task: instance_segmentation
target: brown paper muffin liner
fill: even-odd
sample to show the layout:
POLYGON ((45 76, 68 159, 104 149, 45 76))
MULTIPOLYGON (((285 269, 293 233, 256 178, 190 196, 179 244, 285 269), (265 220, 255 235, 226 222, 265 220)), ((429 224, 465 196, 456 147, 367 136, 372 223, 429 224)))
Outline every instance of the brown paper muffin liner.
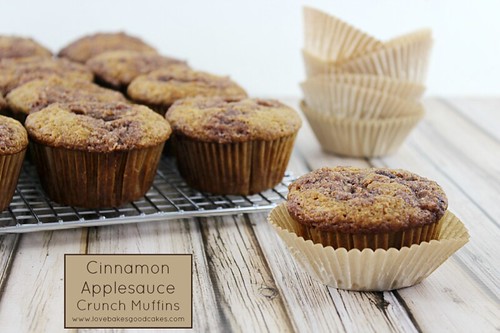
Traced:
POLYGON ((308 78, 313 77, 317 75, 324 74, 346 73, 346 71, 341 69, 337 67, 333 61, 324 60, 314 55, 307 51, 308 50, 303 49, 302 51, 303 59, 305 67, 306 75, 308 78))
POLYGON ((289 249, 293 256, 310 275, 324 284, 335 288, 351 290, 359 290, 386 291, 411 286, 419 283, 429 275, 455 252, 468 242, 469 236, 466 228, 460 220, 448 211, 439 222, 437 239, 423 242, 399 249, 391 248, 387 250, 381 249, 374 250, 370 249, 353 249, 349 251, 344 248, 335 249, 303 238, 296 234, 301 232, 296 229, 298 224, 289 216, 285 202, 271 211, 268 220, 289 249))
POLYGON ((407 136, 411 131, 423 117, 424 113, 423 108, 420 114, 412 116, 386 119, 384 120, 362 120, 340 119, 317 112, 307 106, 302 101, 301 108, 307 119, 320 144, 325 151, 341 155, 353 157, 373 157, 387 155, 396 152, 407 136))
POLYGON ((16 187, 21 170, 25 155, 26 149, 14 154, 10 154, 0 155, 0 211, 5 210, 9 205, 12 200, 16 187))
POLYGON ((339 19, 316 9, 304 7, 304 14, 305 49, 311 53, 323 59, 334 61, 339 61, 357 56, 367 52, 381 48, 383 46, 382 42, 339 19))
POLYGON ((358 73, 380 75, 417 83, 421 83, 425 82, 428 66, 430 53, 433 42, 430 31, 426 31, 409 35, 404 38, 396 39, 386 45, 382 48, 373 52, 370 52, 361 56, 347 60, 337 65, 340 70, 351 73, 358 73))
POLYGON ((366 74, 338 73, 332 73, 330 74, 320 74, 306 80, 303 84, 315 86, 329 86, 337 84, 343 84, 357 87, 371 89, 386 94, 390 96, 408 100, 419 100, 425 91, 425 86, 407 81, 404 81, 388 77, 366 74))
POLYGON ((314 110, 321 113, 339 118, 360 119, 382 119, 415 115, 421 113, 422 106, 417 101, 406 100, 375 90, 367 88, 353 86, 348 84, 317 80, 313 78, 302 83, 301 85, 307 105, 314 110))
POLYGON ((37 169, 43 188, 51 200, 61 204, 86 208, 117 207, 134 200, 138 199, 144 195, 152 185, 158 166, 164 144, 151 147, 127 151, 120 151, 109 153, 88 152, 57 147, 51 147, 32 141, 31 145, 32 157, 37 169))
POLYGON ((217 194, 232 194, 245 195, 257 193, 275 186, 282 181, 292 150, 296 135, 297 134, 270 141, 253 141, 223 144, 198 141, 179 135, 174 135, 173 140, 178 166, 181 174, 189 185, 201 191, 217 194))

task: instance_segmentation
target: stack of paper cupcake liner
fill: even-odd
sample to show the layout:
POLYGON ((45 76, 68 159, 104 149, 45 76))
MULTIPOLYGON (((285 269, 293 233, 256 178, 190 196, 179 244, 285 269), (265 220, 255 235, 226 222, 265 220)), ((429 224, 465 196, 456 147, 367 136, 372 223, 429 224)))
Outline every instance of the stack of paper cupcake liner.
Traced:
POLYGON ((361 31, 337 18, 306 6, 304 10, 305 43, 303 54, 307 78, 301 85, 304 95, 301 107, 323 149, 328 152, 355 157, 373 157, 387 155, 395 152, 424 115, 424 108, 419 101, 425 90, 423 83, 426 77, 430 52, 433 40, 430 30, 420 30, 383 42, 361 31))

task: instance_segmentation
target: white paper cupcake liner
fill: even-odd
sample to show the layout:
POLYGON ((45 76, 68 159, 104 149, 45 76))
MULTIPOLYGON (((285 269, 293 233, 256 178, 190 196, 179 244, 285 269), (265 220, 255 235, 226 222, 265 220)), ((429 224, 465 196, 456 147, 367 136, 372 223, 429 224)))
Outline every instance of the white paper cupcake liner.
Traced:
POLYGON ((319 74, 306 80, 304 83, 307 84, 313 83, 320 86, 326 86, 336 84, 345 84, 357 87, 375 90, 391 96, 409 100, 416 100, 420 99, 425 91, 425 86, 415 83, 400 80, 388 77, 366 74, 338 73, 331 73, 329 74, 319 74))
POLYGON ((304 17, 305 49, 319 58, 331 61, 339 61, 351 58, 365 53, 371 51, 379 49, 383 46, 382 42, 357 29, 345 22, 335 17, 318 10, 308 7, 304 7, 304 17))
POLYGON ((360 73, 387 76, 398 79, 417 83, 421 83, 425 82, 429 60, 430 53, 433 43, 430 31, 426 30, 410 34, 400 37, 388 42, 384 47, 376 51, 370 52, 358 57, 349 59, 336 65, 341 71, 345 71, 351 73, 360 73))
POLYGON ((318 80, 312 78, 302 83, 301 87, 303 91, 307 105, 315 111, 340 118, 361 119, 384 119, 394 117, 400 117, 414 115, 421 113, 422 106, 416 101, 406 100, 372 89, 354 86, 349 84, 318 80))
POLYGON ((325 247, 321 244, 316 244, 297 235, 297 223, 289 215, 284 202, 270 212, 268 220, 289 249, 293 256, 310 275, 324 284, 335 288, 351 290, 368 291, 385 291, 412 286, 419 283, 429 275, 455 252, 468 242, 469 236, 467 230, 461 221, 448 210, 439 223, 440 232, 437 240, 433 240, 398 249, 392 248, 388 250, 355 249, 348 251, 344 248, 335 249, 329 246, 325 247))
POLYGON ((306 74, 307 78, 322 74, 327 74, 344 73, 347 72, 336 67, 334 62, 326 60, 321 59, 307 51, 308 50, 303 49, 302 52, 305 69, 306 74))
POLYGON ((393 118, 382 120, 363 120, 341 119, 323 114, 311 109, 302 102, 300 106, 308 121, 320 144, 325 151, 345 156, 354 157, 374 157, 388 155, 396 152, 407 136, 422 118, 424 114, 423 108, 421 113, 417 115, 405 117, 393 118))

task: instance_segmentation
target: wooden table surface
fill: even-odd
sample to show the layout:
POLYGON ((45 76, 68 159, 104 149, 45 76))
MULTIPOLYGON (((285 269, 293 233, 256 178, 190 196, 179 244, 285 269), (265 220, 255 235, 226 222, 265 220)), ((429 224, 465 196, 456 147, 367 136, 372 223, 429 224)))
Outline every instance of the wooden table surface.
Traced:
MULTIPOLYGON (((193 331, 200 332, 244 331, 253 332, 493 332, 500 330, 499 274, 500 264, 500 99, 449 99, 425 99, 427 114, 395 156, 374 159, 349 159, 323 153, 307 124, 303 126, 289 167, 297 176, 321 166, 347 165, 404 168, 438 181, 447 193, 450 208, 465 224, 472 238, 469 242, 419 285, 391 292, 350 292, 327 287, 315 281, 299 267, 267 222, 264 213, 79 229, 0 236, 0 332, 63 332, 63 262, 65 253, 193 253, 194 290, 193 331)), ((296 106, 298 100, 289 100, 290 104, 296 106)))

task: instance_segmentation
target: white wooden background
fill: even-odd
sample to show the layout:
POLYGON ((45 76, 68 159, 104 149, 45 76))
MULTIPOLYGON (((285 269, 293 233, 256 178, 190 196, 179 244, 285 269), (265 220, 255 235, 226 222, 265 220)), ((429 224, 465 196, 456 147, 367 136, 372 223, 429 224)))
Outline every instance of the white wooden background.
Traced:
MULTIPOLYGON (((368 159, 348 159, 325 154, 321 151, 308 125, 302 128, 289 168, 297 175, 322 166, 348 165, 404 168, 438 181, 447 193, 452 211, 463 220, 470 233, 471 241, 419 285, 391 292, 349 292, 326 287, 312 279, 299 267, 267 223, 265 214, 241 215, 36 233, 0 236, 0 332, 63 332, 63 262, 65 253, 194 253, 194 295, 193 331, 200 332, 494 332, 500 331, 499 273, 500 175, 500 99, 469 99, 426 99, 427 115, 397 154, 386 158, 368 159)), ((290 105, 297 106, 297 100, 289 100, 290 105)))

